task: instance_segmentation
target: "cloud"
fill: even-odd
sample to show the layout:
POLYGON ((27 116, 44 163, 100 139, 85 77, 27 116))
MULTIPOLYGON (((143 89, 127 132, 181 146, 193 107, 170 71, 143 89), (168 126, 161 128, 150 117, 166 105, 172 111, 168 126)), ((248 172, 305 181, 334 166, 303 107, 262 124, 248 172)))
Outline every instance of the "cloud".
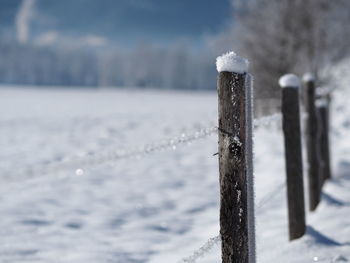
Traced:
POLYGON ((38 37, 35 42, 37 45, 42 46, 46 46, 51 45, 58 39, 59 35, 57 31, 51 30, 46 32, 45 32, 38 37))
POLYGON ((82 40, 83 43, 89 46, 97 47, 105 45, 108 42, 106 38, 100 36, 94 35, 86 35, 82 40))
POLYGON ((28 41, 30 30, 30 21, 33 15, 34 8, 36 1, 37 0, 22 0, 22 2, 16 16, 16 21, 15 19, 17 37, 18 41, 23 44, 27 43, 28 41))

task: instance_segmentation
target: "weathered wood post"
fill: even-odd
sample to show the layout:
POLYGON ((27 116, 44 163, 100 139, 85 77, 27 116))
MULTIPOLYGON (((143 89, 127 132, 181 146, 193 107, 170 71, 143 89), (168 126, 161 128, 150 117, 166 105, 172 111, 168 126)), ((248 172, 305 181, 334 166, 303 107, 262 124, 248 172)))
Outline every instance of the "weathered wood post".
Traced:
POLYGON ((325 95, 326 101, 327 99, 326 116, 326 126, 327 130, 328 148, 327 152, 328 154, 328 164, 326 164, 330 167, 326 169, 330 172, 326 174, 326 179, 331 179, 332 177, 332 167, 331 156, 330 141, 329 137, 331 124, 331 107, 332 97, 331 90, 327 90, 325 95))
POLYGON ((280 78, 279 83, 282 89, 282 118, 284 138, 286 164, 287 186, 288 218, 289 216, 289 238, 292 240, 302 237, 305 233, 306 228, 305 221, 305 209, 304 198, 303 177, 302 154, 301 132, 300 119, 299 91, 300 85, 300 81, 298 77, 292 74, 288 74, 280 78))
POLYGON ((248 68, 248 61, 237 56, 233 51, 217 58, 217 69, 219 73, 217 86, 218 90, 219 105, 218 109, 219 115, 219 146, 220 200, 220 231, 222 242, 222 262, 225 263, 251 263, 255 262, 254 208, 253 193, 252 143, 252 88, 250 84, 250 76, 247 72, 248 68))
POLYGON ((318 120, 316 108, 315 103, 315 81, 314 76, 310 73, 308 73, 303 76, 303 81, 305 86, 306 100, 306 111, 308 115, 306 126, 306 133, 308 165, 309 194, 309 208, 312 212, 316 209, 320 201, 321 185, 321 178, 319 164, 320 160, 319 159, 318 129, 318 120))
POLYGON ((322 160, 322 176, 323 174, 322 183, 331 177, 331 175, 330 154, 329 149, 329 133, 328 112, 328 102, 326 98, 322 97, 316 101, 316 105, 318 109, 320 120, 321 133, 320 142, 320 152, 322 160))

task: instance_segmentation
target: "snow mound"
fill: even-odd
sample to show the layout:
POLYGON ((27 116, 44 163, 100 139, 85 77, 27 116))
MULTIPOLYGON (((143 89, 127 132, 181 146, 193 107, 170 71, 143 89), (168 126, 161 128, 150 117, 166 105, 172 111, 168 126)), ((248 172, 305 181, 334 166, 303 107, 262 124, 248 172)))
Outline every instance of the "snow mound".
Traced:
POLYGON ((218 72, 233 72, 242 74, 247 72, 248 70, 249 65, 249 61, 246 59, 239 57, 235 52, 231 51, 224 54, 216 58, 216 67, 218 72))
POLYGON ((309 73, 305 73, 303 76, 303 82, 306 82, 304 83, 315 81, 315 77, 313 73, 307 72, 309 73))
POLYGON ((279 85, 283 88, 290 87, 294 88, 298 88, 300 86, 300 82, 299 77, 293 74, 287 74, 283 76, 279 79, 279 85))

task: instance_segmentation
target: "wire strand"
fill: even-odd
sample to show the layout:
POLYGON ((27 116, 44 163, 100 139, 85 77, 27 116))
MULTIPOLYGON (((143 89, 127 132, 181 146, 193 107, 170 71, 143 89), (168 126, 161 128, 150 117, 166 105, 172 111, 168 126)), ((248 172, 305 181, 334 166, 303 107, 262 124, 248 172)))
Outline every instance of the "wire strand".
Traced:
MULTIPOLYGON (((221 236, 219 235, 208 239, 206 242, 203 246, 196 250, 189 256, 180 260, 179 263, 195 263, 198 259, 203 258, 206 254, 210 252, 213 247, 221 242, 221 236)), ((259 201, 256 207, 257 211, 258 212, 262 211, 260 209, 275 198, 286 186, 285 181, 277 186, 270 192, 259 201)))
MULTIPOLYGON (((173 138, 154 143, 150 143, 128 150, 129 149, 105 152, 90 152, 88 156, 66 158, 62 161, 54 161, 47 163, 44 165, 30 167, 25 169, 19 173, 24 174, 30 178, 36 178, 42 176, 44 176, 49 173, 54 173, 61 170, 69 169, 74 171, 78 175, 82 173, 84 167, 100 165, 110 162, 114 162, 127 159, 140 158, 156 152, 171 150, 175 150, 182 145, 188 145, 196 141, 201 140, 210 136, 218 131, 218 126, 210 126, 205 128, 182 134, 173 138)), ((254 119, 254 128, 256 128, 269 125, 280 120, 282 115, 277 113, 257 119, 254 119)))
POLYGON ((273 114, 256 119, 254 119, 253 124, 254 124, 254 128, 258 128, 263 126, 267 126, 273 123, 281 121, 282 117, 283 116, 279 113, 275 113, 273 114))
POLYGON ((182 145, 188 145, 196 141, 204 139, 217 132, 217 127, 210 127, 208 128, 204 128, 188 133, 183 133, 176 137, 167 140, 163 140, 159 142, 146 144, 129 150, 121 150, 98 153, 100 152, 92 153, 90 152, 88 156, 67 158, 63 161, 53 161, 41 166, 27 168, 22 171, 21 174, 25 174, 30 177, 39 177, 38 174, 45 177, 45 174, 60 171, 58 170, 70 169, 74 171, 79 175, 78 173, 82 173, 82 169, 89 166, 101 165, 110 162, 114 162, 126 159, 140 158, 153 153, 169 150, 175 150, 182 145))
POLYGON ((201 247, 193 252, 192 255, 189 256, 180 260, 179 263, 194 263, 199 259, 203 257, 204 257, 204 255, 210 252, 213 247, 221 242, 221 236, 219 235, 208 239, 206 243, 201 247))

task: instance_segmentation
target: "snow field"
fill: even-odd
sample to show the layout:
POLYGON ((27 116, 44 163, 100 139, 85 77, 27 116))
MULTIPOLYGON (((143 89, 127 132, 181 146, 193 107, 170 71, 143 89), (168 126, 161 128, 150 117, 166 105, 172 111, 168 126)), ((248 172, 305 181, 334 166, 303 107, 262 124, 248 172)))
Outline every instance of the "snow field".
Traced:
MULTIPOLYGON (((0 109, 1 181, 0 213, 3 217, 0 230, 0 262, 177 262, 190 256, 210 238, 219 235, 219 194, 217 157, 212 155, 217 152, 217 139, 214 135, 179 146, 174 150, 160 151, 137 158, 126 159, 95 166, 79 166, 39 175, 37 179, 21 172, 23 167, 42 166, 53 160, 61 161, 68 157, 76 157, 123 149, 136 148, 148 142, 159 142, 160 137, 166 140, 209 126, 214 126, 217 115, 216 93, 190 93, 117 90, 40 90, 35 88, 19 89, 1 88, 0 109), (78 177, 75 172, 80 168, 85 172, 78 177)), ((301 239, 289 243, 288 238, 283 139, 280 129, 280 115, 270 117, 275 121, 265 127, 254 129, 254 156, 256 207, 257 262, 343 262, 350 259, 349 246, 350 226, 348 222, 350 195, 348 189, 350 182, 348 172, 350 168, 349 131, 349 107, 343 94, 337 90, 334 94, 332 113, 332 156, 335 178, 325 185, 323 199, 316 212, 307 214, 308 234, 301 239)), ((220 245, 218 244, 195 262, 220 262, 220 245)))

